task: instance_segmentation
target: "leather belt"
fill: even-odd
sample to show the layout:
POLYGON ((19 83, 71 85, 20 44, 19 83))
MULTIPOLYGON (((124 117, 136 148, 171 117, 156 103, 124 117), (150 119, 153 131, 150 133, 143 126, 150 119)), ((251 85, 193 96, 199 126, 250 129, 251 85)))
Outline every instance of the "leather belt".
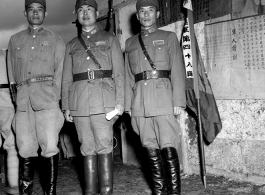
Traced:
POLYGON ((40 82, 48 81, 52 81, 53 79, 53 77, 51 76, 46 76, 42 77, 38 77, 30 79, 28 79, 19 83, 16 87, 17 87, 17 89, 23 85, 31 83, 40 82))
POLYGON ((11 86, 8 84, 0 84, 0 88, 9 88, 11 86))
POLYGON ((88 80, 88 81, 102 78, 111 77, 112 77, 112 70, 89 70, 86 72, 75 74, 73 76, 73 82, 84 80, 88 80))
POLYGON ((147 70, 149 71, 144 71, 140 73, 135 75, 135 82, 137 82, 143 80, 155 79, 160 78, 170 78, 170 71, 166 70, 147 70))

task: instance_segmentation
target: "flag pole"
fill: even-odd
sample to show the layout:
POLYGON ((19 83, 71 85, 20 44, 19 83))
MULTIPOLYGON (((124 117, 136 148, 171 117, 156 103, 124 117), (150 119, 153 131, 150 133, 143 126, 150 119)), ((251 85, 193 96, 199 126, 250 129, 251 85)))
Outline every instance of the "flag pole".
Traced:
POLYGON ((206 187, 206 170, 205 161, 204 146, 202 128, 201 116, 200 103, 199 84, 198 65, 197 60, 196 43, 194 27, 193 14, 193 13, 191 10, 187 9, 189 26, 190 30, 191 47, 192 55, 192 60, 194 76, 194 88, 196 96, 197 102, 197 107, 198 125, 199 133, 198 131, 199 143, 199 153, 200 163, 201 175, 205 189, 206 187))

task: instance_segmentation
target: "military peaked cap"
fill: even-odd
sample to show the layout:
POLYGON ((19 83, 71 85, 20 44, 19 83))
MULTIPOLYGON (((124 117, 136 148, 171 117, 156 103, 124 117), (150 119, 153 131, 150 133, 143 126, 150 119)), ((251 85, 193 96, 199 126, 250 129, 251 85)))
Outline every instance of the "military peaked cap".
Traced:
POLYGON ((157 7, 155 8, 159 9, 159 4, 157 0, 138 0, 136 4, 136 8, 138 11, 141 7, 152 6, 157 7))
POLYGON ((46 0, 25 0, 25 8, 27 8, 30 4, 34 3, 38 3, 44 6, 45 10, 46 8, 46 0))
POLYGON ((83 5, 89 5, 93 7, 97 10, 98 10, 98 6, 95 0, 77 0, 76 3, 75 7, 75 11, 77 11, 77 9, 78 9, 83 5))

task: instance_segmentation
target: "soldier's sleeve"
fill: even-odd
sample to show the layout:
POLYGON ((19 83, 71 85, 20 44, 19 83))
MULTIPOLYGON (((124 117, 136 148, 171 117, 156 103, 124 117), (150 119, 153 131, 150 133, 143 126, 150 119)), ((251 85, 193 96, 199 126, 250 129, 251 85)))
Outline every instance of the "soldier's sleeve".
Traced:
MULTIPOLYGON (((135 84, 135 81, 134 76, 131 71, 131 70, 129 63, 128 54, 126 51, 125 56, 125 111, 127 112, 131 111, 131 103, 133 92, 133 90, 132 90, 135 84)), ((127 46, 127 42, 126 40, 126 44, 127 46)))
POLYGON ((124 106, 124 65, 124 60, 120 45, 116 37, 113 37, 112 43, 111 46, 111 56, 113 68, 113 78, 115 83, 116 93, 116 105, 119 105, 117 104, 124 106))
POLYGON ((8 46, 7 59, 7 67, 9 82, 12 83, 16 83, 15 79, 14 78, 13 70, 12 66, 14 65, 15 61, 15 59, 13 53, 12 38, 11 36, 8 46))
POLYGON ((179 42, 175 33, 170 33, 168 37, 169 50, 170 60, 169 60, 171 68, 171 79, 173 90, 173 106, 176 107, 181 107, 185 108, 186 106, 185 84, 185 69, 183 61, 182 51, 181 51, 179 42))
POLYGON ((55 51, 54 55, 55 55, 54 73, 53 84, 55 86, 58 93, 57 93, 61 98, 61 88, 62 76, 63 66, 65 51, 65 44, 61 37, 57 37, 55 51))
POLYGON ((66 110, 69 109, 68 99, 69 91, 70 88, 72 83, 73 83, 72 64, 72 59, 70 54, 71 50, 71 46, 68 43, 66 48, 65 55, 63 68, 62 83, 62 110, 66 110))

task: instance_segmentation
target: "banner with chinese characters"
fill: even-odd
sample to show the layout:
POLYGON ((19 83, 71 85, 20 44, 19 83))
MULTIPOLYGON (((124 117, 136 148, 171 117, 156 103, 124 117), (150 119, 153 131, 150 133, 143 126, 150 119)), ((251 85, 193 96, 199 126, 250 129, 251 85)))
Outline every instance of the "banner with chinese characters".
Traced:
POLYGON ((190 35, 189 24, 187 19, 186 21, 183 30, 182 42, 183 54, 184 58, 184 62, 186 69, 186 77, 189 78, 194 78, 193 68, 192 59, 191 42, 190 35))
POLYGON ((245 99, 249 98, 256 99, 265 99, 265 62, 264 58, 265 28, 265 15, 250 17, 227 22, 213 24, 205 26, 206 58, 206 70, 214 92, 216 99, 245 99))

